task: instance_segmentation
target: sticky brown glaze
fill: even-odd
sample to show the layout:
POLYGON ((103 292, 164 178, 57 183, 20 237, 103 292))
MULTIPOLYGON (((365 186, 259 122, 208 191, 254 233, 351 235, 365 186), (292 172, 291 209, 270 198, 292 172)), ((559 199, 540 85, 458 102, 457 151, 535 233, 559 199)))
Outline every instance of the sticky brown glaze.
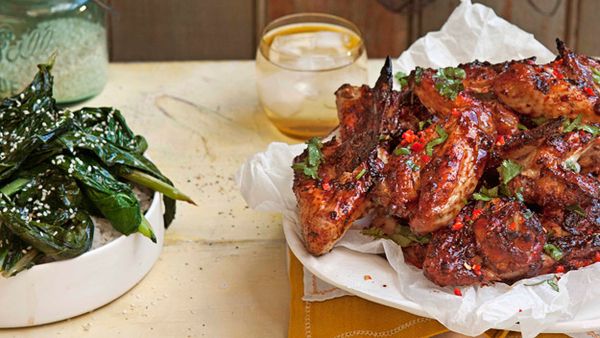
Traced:
POLYGON ((467 205, 454 220, 454 224, 463 223, 461 228, 446 227, 433 233, 423 264, 424 274, 435 283, 441 286, 456 286, 486 284, 497 281, 510 283, 521 278, 537 275, 544 265, 543 247, 545 242, 545 236, 538 218, 519 202, 505 199, 495 199, 488 203, 479 203, 467 205))
POLYGON ((480 106, 475 105, 459 113, 459 117, 451 117, 443 127, 449 135, 445 143, 435 148, 431 162, 424 169, 421 178, 420 194, 416 211, 410 222, 411 231, 421 234, 434 231, 446 225, 458 215, 465 202, 473 193, 486 166, 494 135, 490 113, 480 106))
POLYGON ((502 64, 492 64, 488 62, 482 62, 477 60, 473 62, 459 65, 459 67, 465 70, 466 76, 463 82, 463 84, 466 90, 477 93, 490 93, 494 82, 499 73, 501 72, 504 65, 502 64))
POLYGON ((517 201, 497 198, 486 204, 480 217, 474 221, 473 230, 478 251, 483 258, 483 265, 485 269, 494 274, 498 280, 511 281, 530 276, 535 276, 542 265, 542 253, 545 240, 545 236, 539 219, 521 203, 517 201))
POLYGON ((596 233, 591 235, 577 235, 561 237, 555 237, 548 240, 548 242, 558 247, 563 252, 564 256, 557 262, 551 260, 552 264, 548 264, 548 267, 544 273, 555 272, 559 265, 564 269, 563 271, 578 269, 600 261, 600 235, 596 233))
MULTIPOLYGON (((481 266, 482 260, 477 250, 474 234, 470 225, 467 225, 458 230, 453 230, 449 227, 445 227, 432 234, 432 238, 428 246, 423 266, 423 274, 434 283, 441 286, 458 286, 479 284, 485 282, 486 279, 483 273, 478 273, 472 267, 476 265, 481 266)), ((467 206, 457 217, 456 221, 466 222, 465 218, 472 213, 472 206, 467 206)))
MULTIPOLYGON (((581 175, 571 171, 558 168, 544 168, 541 172, 540 176, 535 182, 535 186, 531 187, 525 191, 523 195, 526 200, 533 201, 542 206, 555 206, 562 207, 572 205, 579 205, 584 206, 588 205, 595 199, 600 199, 600 181, 593 177, 585 175, 581 175)), ((518 189, 518 184, 512 185, 513 189, 518 189)))
POLYGON ((600 62, 597 60, 584 55, 578 54, 566 47, 566 45, 561 40, 557 39, 556 41, 559 54, 557 58, 551 65, 556 69, 556 73, 565 78, 570 82, 574 84, 579 88, 585 88, 587 87, 593 89, 597 96, 599 85, 593 80, 593 69, 600 70, 600 62))
POLYGON ((439 94, 438 90, 435 87, 435 78, 436 70, 430 69, 424 69, 417 84, 413 79, 411 83, 414 89, 414 93, 419 99, 422 104, 433 114, 440 116, 447 116, 451 115, 453 109, 464 109, 471 106, 474 100, 472 96, 463 91, 457 95, 456 99, 452 100, 439 94))
MULTIPOLYGON (((414 151, 407 155, 394 154, 393 149, 390 153, 386 151, 383 155, 385 162, 381 177, 371 194, 374 201, 388 213, 392 215, 404 218, 409 218, 413 212, 412 204, 416 203, 419 197, 419 191, 421 183, 421 174, 432 158, 425 156, 424 149, 418 152, 414 151)), ((420 143, 426 144, 438 136, 435 131, 435 125, 432 125, 422 131, 416 133, 420 143)), ((410 144, 404 144, 400 142, 397 147, 406 147, 410 148, 410 144)))
MULTIPOLYGON (((359 114, 356 125, 344 131, 346 137, 334 138, 324 144, 321 150, 323 158, 318 170, 318 180, 307 176, 301 171, 295 171, 293 190, 297 199, 303 236, 307 250, 314 255, 320 255, 330 251, 357 218, 361 217, 369 207, 367 194, 380 174, 383 164, 379 157, 379 138, 384 113, 392 103, 392 85, 391 62, 388 58, 371 96, 365 96, 366 101, 371 100, 372 104, 354 105, 352 109, 341 115, 347 116, 359 114), (351 128, 360 128, 359 132, 351 128)), ((308 154, 306 150, 294 160, 294 164, 303 162, 308 154)))
POLYGON ((423 264, 425 260, 426 255, 428 246, 421 244, 413 244, 402 248, 403 253, 404 257, 404 261, 409 264, 421 269, 423 268, 423 264))
MULTIPOLYGON (((325 160, 319 167, 319 180, 315 180, 305 175, 301 172, 296 172, 293 187, 298 203, 300 219, 302 223, 302 232, 307 250, 314 255, 321 255, 331 250, 333 246, 343 235, 355 220, 362 216, 367 207, 367 192, 371 188, 377 164, 365 162, 351 171, 345 171, 340 169, 333 160, 337 154, 336 150, 340 145, 335 139, 323 145, 322 152, 325 160), (358 179, 356 177, 364 169, 368 171, 358 179)), ((306 154, 302 154, 294 161, 299 162, 304 160, 306 154)))
POLYGON ((585 151, 581 155, 578 162, 581 168, 581 173, 587 175, 589 174, 598 177, 600 174, 600 136, 594 140, 592 145, 585 151))
POLYGON ((501 102, 514 110, 532 117, 541 117, 554 118, 562 116, 574 118, 581 113, 585 121, 600 122, 600 109, 598 95, 598 88, 588 82, 591 77, 592 62, 584 63, 572 53, 567 52, 563 49, 564 54, 556 60, 546 65, 537 65, 533 63, 514 62, 507 65, 504 71, 497 76, 493 84, 493 91, 501 102))
POLYGON ((561 118, 536 128, 519 133, 496 152, 502 158, 511 160, 520 164, 522 168, 521 174, 508 183, 512 192, 520 191, 527 202, 545 206, 563 207, 574 204, 588 205, 593 199, 597 199, 600 195, 600 182, 595 177, 585 174, 574 172, 572 167, 576 164, 581 155, 585 153, 593 146, 595 139, 591 133, 580 130, 564 132, 565 123, 561 118))
POLYGON ((579 206, 580 210, 575 211, 572 206, 566 208, 544 207, 541 217, 542 224, 547 233, 552 237, 562 237, 576 235, 589 235, 600 232, 600 201, 594 200, 586 207, 579 206))
POLYGON ((372 104, 372 93, 371 88, 366 85, 360 86, 360 87, 347 84, 343 84, 335 93, 336 99, 336 105, 338 113, 338 117, 340 122, 340 137, 342 141, 347 140, 367 124, 368 113, 372 104))

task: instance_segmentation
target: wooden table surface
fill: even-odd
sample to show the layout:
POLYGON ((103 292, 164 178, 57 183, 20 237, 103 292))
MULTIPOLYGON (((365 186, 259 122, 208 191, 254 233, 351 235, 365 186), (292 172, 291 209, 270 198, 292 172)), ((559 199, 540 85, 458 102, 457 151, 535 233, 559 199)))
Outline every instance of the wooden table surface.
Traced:
MULTIPOLYGON (((149 154, 163 172, 196 201, 198 206, 179 204, 177 217, 167 232, 163 252, 157 263, 145 279, 119 299, 90 313, 65 321, 31 328, 0 330, 0 337, 270 337, 285 337, 287 332, 289 291, 286 263, 286 247, 279 215, 257 212, 247 208, 234 183, 235 174, 242 163, 254 153, 265 150, 269 143, 275 141, 299 143, 278 132, 265 117, 257 101, 253 61, 228 61, 224 62, 192 62, 111 64, 108 84, 102 94, 83 104, 91 106, 114 106, 122 111, 134 131, 146 136, 150 145, 149 154)), ((371 60, 368 65, 372 84, 383 60, 371 60)))

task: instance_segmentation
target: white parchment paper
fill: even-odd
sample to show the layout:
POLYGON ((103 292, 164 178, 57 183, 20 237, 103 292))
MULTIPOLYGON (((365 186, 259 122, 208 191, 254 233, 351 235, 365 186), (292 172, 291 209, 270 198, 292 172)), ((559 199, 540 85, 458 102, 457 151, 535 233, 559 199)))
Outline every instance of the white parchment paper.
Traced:
MULTIPOLYGON (((600 263, 563 275, 558 284, 561 291, 555 292, 546 282, 536 286, 526 286, 551 277, 547 275, 520 281, 511 286, 501 283, 486 287, 462 287, 462 297, 455 296, 452 288, 440 288, 425 278, 421 271, 404 263, 401 249, 391 241, 381 240, 374 241, 360 234, 359 229, 352 229, 337 245, 368 254, 385 252, 390 264, 397 273, 399 292, 408 299, 422 305, 426 312, 453 331, 468 335, 478 335, 491 328, 511 328, 517 321, 524 337, 533 337, 555 323, 573 318, 583 305, 600 302, 600 263)), ((451 66, 476 59, 498 62, 536 56, 539 62, 548 62, 555 56, 528 33, 498 17, 491 9, 467 0, 462 2, 439 32, 432 32, 417 41, 398 58, 396 68, 408 73, 417 66, 426 67, 436 67, 451 66)), ((296 220, 297 207, 292 188, 293 173, 290 167, 293 158, 304 150, 304 145, 289 145, 282 143, 272 143, 265 152, 257 154, 244 164, 238 174, 238 181, 241 191, 249 206, 258 210, 281 212, 296 220)))

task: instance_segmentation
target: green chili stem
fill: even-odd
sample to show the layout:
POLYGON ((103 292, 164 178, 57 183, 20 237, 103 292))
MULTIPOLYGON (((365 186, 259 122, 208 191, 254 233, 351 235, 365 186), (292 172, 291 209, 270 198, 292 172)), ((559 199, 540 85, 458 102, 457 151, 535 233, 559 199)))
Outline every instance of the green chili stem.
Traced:
POLYGON ((30 182, 30 179, 22 178, 18 178, 0 189, 0 193, 1 193, 7 196, 10 196, 14 194, 20 190, 26 185, 30 182))
POLYGON ((120 172, 119 175, 124 178, 128 180, 164 194, 165 195, 173 199, 187 202, 196 205, 196 203, 188 196, 176 188, 152 176, 140 171, 136 170, 131 170, 127 172, 120 172))
POLYGON ((142 215, 142 220, 139 226, 138 227, 138 232, 142 234, 144 236, 150 239, 152 242, 156 243, 157 241, 156 237, 152 229, 152 227, 148 220, 142 215))

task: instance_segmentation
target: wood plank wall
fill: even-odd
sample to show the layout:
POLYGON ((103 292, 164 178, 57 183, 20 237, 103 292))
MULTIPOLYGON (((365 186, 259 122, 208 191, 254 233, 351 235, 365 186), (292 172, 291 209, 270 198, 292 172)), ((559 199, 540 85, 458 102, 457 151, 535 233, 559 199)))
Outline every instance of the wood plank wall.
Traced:
MULTIPOLYGON (((261 31, 267 23, 283 15, 301 12, 325 12, 343 17, 355 23, 363 33, 369 57, 397 56, 411 43, 428 32, 439 29, 453 10, 461 2, 457 0, 380 0, 318 0, 169 0, 110 0, 112 8, 109 20, 110 32, 111 60, 119 61, 184 60, 207 59, 250 59, 254 57, 257 43, 261 31), (403 12, 393 12, 380 3, 395 4, 408 4, 403 12)), ((563 39, 572 47, 584 53, 600 56, 600 44, 596 41, 600 31, 596 17, 600 10, 600 0, 472 0, 490 6, 501 16, 533 34, 550 49, 554 50, 555 38, 563 39)))

